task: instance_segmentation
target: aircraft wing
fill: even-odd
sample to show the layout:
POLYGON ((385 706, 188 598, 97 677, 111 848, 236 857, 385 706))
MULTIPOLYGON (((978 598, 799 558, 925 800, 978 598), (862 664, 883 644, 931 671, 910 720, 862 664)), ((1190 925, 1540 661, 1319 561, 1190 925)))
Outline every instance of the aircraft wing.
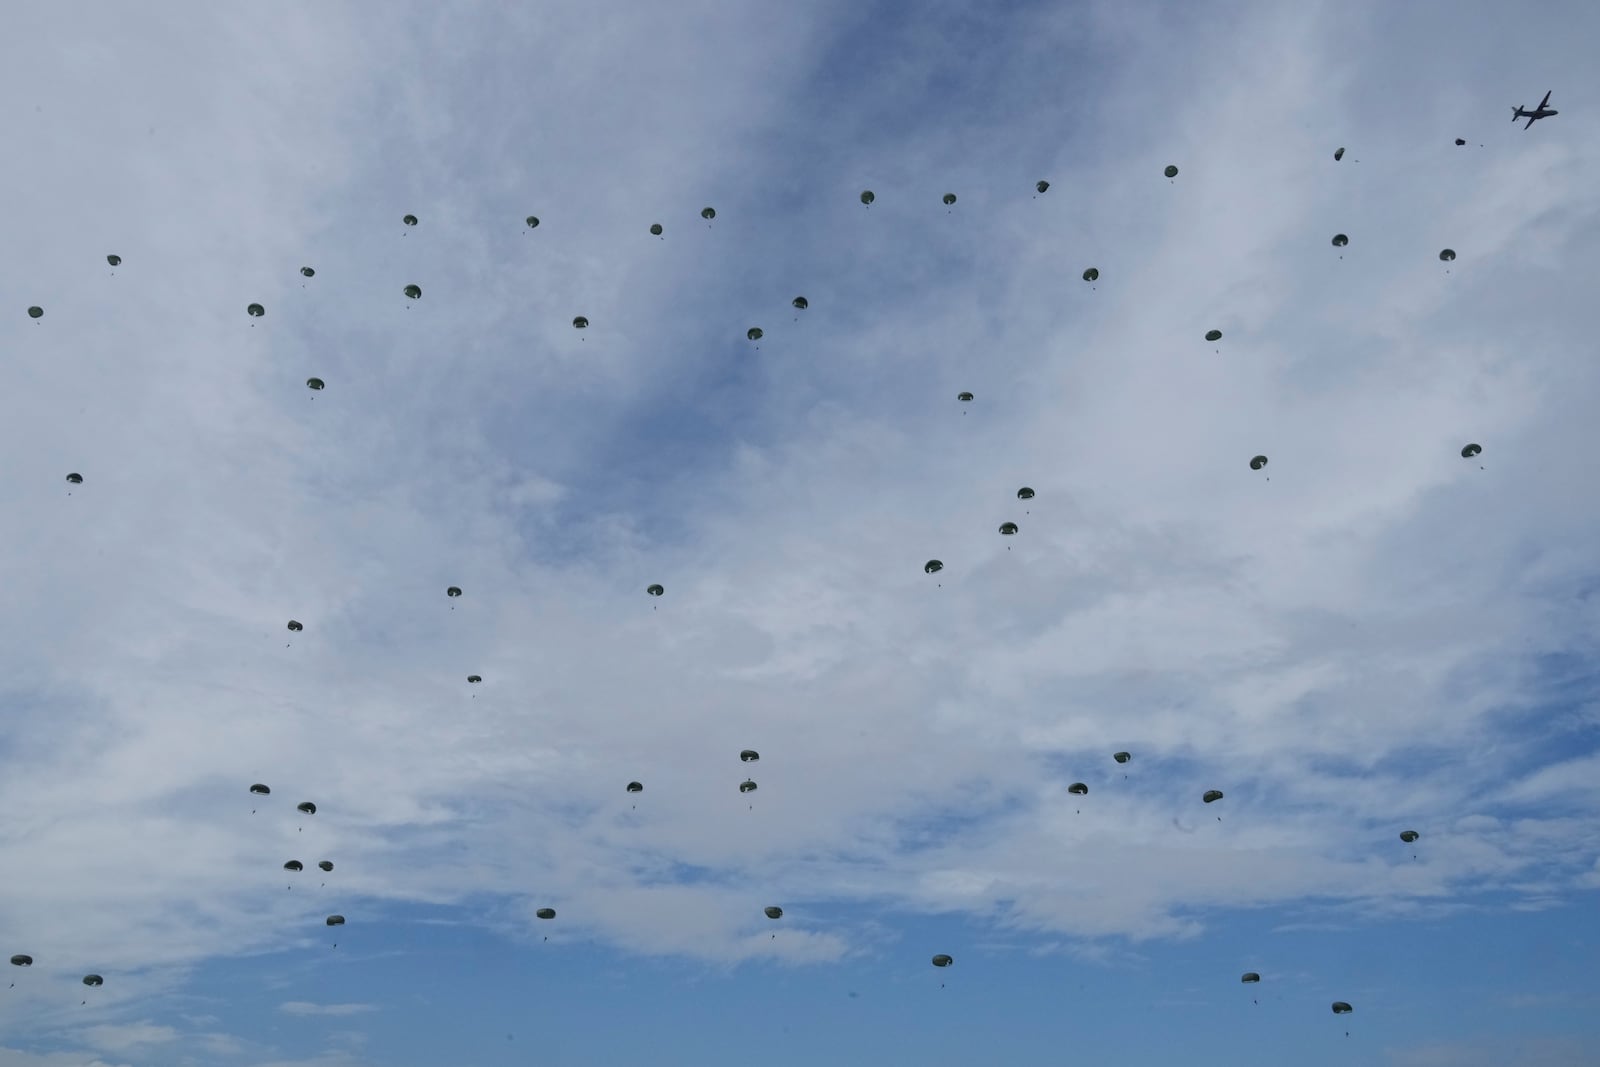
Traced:
POLYGON ((1524 128, 1526 130, 1530 128, 1533 123, 1538 117, 1537 113, 1529 116, 1528 121, 1524 128))
POLYGON ((1543 110, 1548 104, 1553 91, 1548 91, 1536 110, 1543 110))

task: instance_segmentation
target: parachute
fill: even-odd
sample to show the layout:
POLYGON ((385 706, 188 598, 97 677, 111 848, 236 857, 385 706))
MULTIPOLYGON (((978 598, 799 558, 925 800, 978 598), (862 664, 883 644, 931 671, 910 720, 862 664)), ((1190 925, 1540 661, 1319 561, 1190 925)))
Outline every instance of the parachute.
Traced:
POLYGON ((647 594, 653 597, 659 597, 664 595, 664 587, 659 584, 653 584, 647 587, 647 594))
POLYGON ((875 199, 874 193, 870 190, 864 190, 860 195, 860 200, 863 205, 869 205, 873 203, 875 199))
POLYGON ((452 586, 447 588, 447 597, 456 598, 462 596, 462 591, 460 587, 452 586))
POLYGON ((1256 455, 1250 462, 1250 469, 1255 470, 1259 470, 1266 466, 1268 462, 1268 458, 1264 455, 1256 455))
POLYGON ((792 302, 792 306, 797 309, 802 310, 807 309, 809 305, 806 297, 802 296, 797 296, 792 302))
POLYGON ((760 758, 759 754, 756 750, 748 749, 740 751, 740 759, 744 762, 757 762, 760 758))
POLYGON ((327 926, 341 926, 345 924, 345 918, 341 915, 335 914, 327 917, 325 922, 327 926))
POLYGON ((1464 139, 1457 137, 1454 142, 1456 146, 1463 146, 1467 143, 1464 139))
POLYGON ((1464 458, 1471 458, 1479 455, 1482 451, 1481 445, 1475 443, 1470 443, 1463 447, 1460 454, 1464 458))
POLYGON ((1174 165, 1167 165, 1164 170, 1164 175, 1170 179, 1176 177, 1179 172, 1179 168, 1174 165))
POLYGON ((1016 495, 1018 500, 1029 500, 1035 498, 1035 491, 1030 487, 1025 486, 1018 489, 1016 495))
POLYGON ((970 392, 963 391, 963 392, 958 393, 958 401, 965 403, 973 400, 975 395, 970 392))
POLYGON ((1349 1003, 1341 1001, 1336 1001, 1332 1003, 1332 1011, 1336 1014, 1348 1014, 1353 1012, 1353 1008, 1349 1003))
POLYGON ((1091 282, 1096 281, 1099 276, 1099 272, 1097 268, 1091 267, 1084 271, 1082 277, 1084 281, 1091 282))
POLYGON ((264 316, 264 307, 258 303, 252 303, 247 306, 247 314, 252 317, 258 318, 264 316))
POLYGON ((741 794, 755 791, 758 787, 756 782, 752 779, 747 779, 739 785, 739 790, 741 794))
POLYGON ((1217 800, 1222 799, 1224 795, 1222 791, 1213 789, 1205 792, 1203 796, 1203 802, 1209 804, 1217 800))
POLYGON ((1258 973, 1254 972, 1245 972, 1241 977, 1241 983, 1256 983, 1260 981, 1260 977, 1258 973))
POLYGON ((309 266, 304 266, 300 269, 300 273, 305 277, 309 278, 314 276, 315 272, 313 268, 309 266))
POLYGON ((43 311, 42 307, 36 306, 31 306, 26 310, 29 317, 34 319, 38 319, 43 316, 43 311))
POLYGON ((1335 152, 1333 158, 1337 161, 1342 160, 1345 151, 1345 147, 1340 147, 1335 152))
POLYGON ((1075 782, 1068 787, 1068 793, 1075 795, 1087 795, 1088 791, 1087 784, 1080 782, 1075 782))
POLYGON ((403 217, 403 223, 409 227, 413 227, 418 224, 418 220, 416 216, 408 214, 403 217))
POLYGON ((302 813, 310 815, 317 814, 317 804, 309 802, 302 802, 297 805, 297 810, 302 813))
POLYGON ((703 208, 700 214, 703 219, 710 220, 714 219, 716 215, 715 210, 711 207, 708 206, 703 208))
POLYGON ((1334 247, 1345 247, 1349 244, 1349 239, 1347 235, 1342 233, 1338 233, 1333 237, 1331 242, 1334 247))
POLYGON ((331 861, 324 860, 318 862, 317 866, 325 872, 329 872, 333 869, 334 865, 331 861))
POLYGON ((751 327, 747 332, 747 339, 751 341, 756 341, 761 339, 764 335, 762 329, 758 327, 751 327))
POLYGON ((1119 751, 1112 756, 1116 762, 1120 764, 1126 764, 1131 758, 1131 754, 1126 751, 1119 751))
POLYGON ((650 226, 649 231, 652 235, 661 236, 663 232, 663 226, 659 223, 654 223, 650 226))
POLYGON ((1036 193, 1041 194, 1046 193, 1050 186, 1049 182, 1045 180, 1039 180, 1036 184, 1036 193))
POLYGON ((1400 833, 1400 839, 1406 843, 1414 843, 1420 836, 1415 830, 1405 830, 1400 833))
POLYGON ((1013 522, 1005 522, 998 528, 998 532, 1002 535, 1009 536, 1016 534, 1019 530, 1017 524, 1013 522))
POLYGON ((303 631, 303 624, 295 620, 292 619, 287 622, 287 629, 291 632, 299 632, 303 631))
POLYGON ((589 321, 586 317, 579 315, 572 320, 572 324, 575 329, 584 329, 588 327, 589 321))
POLYGON ((1222 336, 1221 330, 1211 329, 1205 335, 1205 340, 1212 342, 1220 340, 1222 336))
POLYGON ((535 914, 537 918, 544 920, 554 919, 556 915, 554 908, 544 907, 538 909, 535 914))
POLYGON ((80 484, 84 481, 80 473, 73 472, 66 475, 66 481, 71 484, 80 484))
POLYGON ((629 793, 637 793, 642 792, 643 788, 642 783, 635 781, 631 781, 627 784, 626 791, 629 793))
POLYGON ((773 906, 764 907, 764 914, 770 919, 778 919, 782 917, 783 911, 781 907, 773 906))
POLYGON ((479 684, 482 680, 481 676, 476 674, 472 674, 466 677, 469 684, 479 684))
POLYGON ((252 794, 261 795, 270 795, 271 790, 267 785, 260 783, 255 783, 250 786, 249 790, 252 794))
POLYGON ((102 976, 97 974, 87 974, 82 979, 82 984, 89 987, 97 987, 102 986, 104 981, 102 976))
POLYGON ((1445 247, 1439 254, 1439 259, 1444 262, 1451 262, 1456 258, 1456 254, 1454 250, 1445 247))
POLYGON ((935 574, 943 569, 942 561, 935 559, 930 559, 925 564, 924 571, 928 574, 935 574))
POLYGON ((952 205, 957 202, 957 196, 953 193, 946 193, 943 197, 943 203, 947 206, 952 205))
POLYGON ((294 872, 299 872, 303 870, 303 864, 297 860, 291 860, 283 863, 283 869, 294 872))
POLYGON ((933 956, 931 961, 933 966, 941 968, 953 965, 953 959, 950 955, 941 953, 933 956))
POLYGON ((307 379, 306 386, 313 391, 322 391, 325 387, 325 383, 322 379, 315 377, 307 379))
POLYGON ((525 222, 528 228, 531 229, 537 228, 540 223, 539 217, 531 215, 526 217, 525 222))
POLYGON ((114 254, 108 254, 106 258, 109 265, 113 267, 120 265, 121 261, 121 256, 114 254))
POLYGON ((10 963, 15 966, 24 967, 32 965, 34 961, 32 955, 22 954, 15 954, 10 957, 10 963))
POLYGON ((419 299, 422 294, 420 287, 414 284, 409 284, 404 287, 404 295, 411 299, 419 299))

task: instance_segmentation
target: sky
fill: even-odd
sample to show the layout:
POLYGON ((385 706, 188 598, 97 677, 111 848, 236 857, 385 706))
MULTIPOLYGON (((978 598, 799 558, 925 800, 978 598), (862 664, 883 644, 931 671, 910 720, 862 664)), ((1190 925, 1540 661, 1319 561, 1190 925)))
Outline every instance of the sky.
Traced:
POLYGON ((0 907, 0 956, 32 955, 0 988, 0 1067, 421 1067, 438 1064, 1053 1062, 1564 1067, 1599 1062, 1600 504, 1591 467, 1600 153, 1593 4, 1453 2, 710 3, 284 3, 262 12, 185 0, 148 7, 17 0, 0 44, 0 250, 0 907), (1526 130, 1506 113, 1550 90, 1559 114, 1526 130))

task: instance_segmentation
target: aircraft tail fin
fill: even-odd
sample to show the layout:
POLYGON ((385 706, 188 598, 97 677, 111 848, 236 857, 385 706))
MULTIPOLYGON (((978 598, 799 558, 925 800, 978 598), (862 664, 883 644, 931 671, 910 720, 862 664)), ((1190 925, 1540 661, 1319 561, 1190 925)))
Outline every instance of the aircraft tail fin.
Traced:
POLYGON ((1516 121, 1521 118, 1523 109, 1519 106, 1515 106, 1512 108, 1513 112, 1513 121, 1516 121))

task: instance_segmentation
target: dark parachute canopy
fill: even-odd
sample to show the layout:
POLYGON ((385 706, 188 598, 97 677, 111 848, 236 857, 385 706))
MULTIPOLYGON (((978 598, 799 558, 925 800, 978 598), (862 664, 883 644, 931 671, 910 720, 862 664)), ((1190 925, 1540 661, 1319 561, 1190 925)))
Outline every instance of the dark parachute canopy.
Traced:
POLYGON ((659 584, 653 584, 647 587, 647 594, 653 597, 659 597, 664 595, 664 587, 659 584))
POLYGON ((1339 233, 1333 236, 1331 244, 1335 247, 1344 247, 1348 245, 1349 239, 1347 235, 1343 233, 1339 233))
POLYGON ((1481 445, 1475 443, 1470 443, 1463 447, 1460 454, 1464 458, 1471 458, 1479 455, 1482 451, 1481 445))
POLYGON ((930 559, 925 564, 924 569, 926 574, 935 574, 943 569, 942 561, 935 559, 930 559))
POLYGON ((345 924, 345 918, 341 915, 335 914, 327 917, 325 921, 327 926, 340 926, 345 924))
POLYGON ((315 377, 307 378, 306 386, 313 391, 322 391, 325 387, 325 383, 322 379, 315 377))
POLYGON ((1264 455, 1256 455, 1250 462, 1250 468, 1253 470, 1259 470, 1266 466, 1268 462, 1268 458, 1264 455))
POLYGON ((974 394, 967 391, 958 393, 958 401, 963 402, 963 403, 972 401, 974 398, 974 394))
POLYGON ((29 317, 35 319, 42 317, 43 313, 42 307, 38 306, 30 306, 27 310, 29 317))
POLYGON ((1035 491, 1030 487, 1025 486, 1018 489, 1016 496, 1020 500, 1029 500, 1035 498, 1035 491))
POLYGON ((1208 804, 1223 798, 1224 794, 1219 790, 1212 789, 1205 792, 1203 796, 1203 802, 1208 804))
POLYGON ((1040 194, 1046 193, 1050 186, 1049 182, 1045 180, 1039 180, 1036 184, 1036 192, 1040 194))
POLYGON ((1256 983, 1260 981, 1260 975, 1255 972, 1245 972, 1241 977, 1241 983, 1256 983))
POLYGON ((264 307, 258 303, 252 303, 247 306, 247 315, 258 318, 264 316, 264 307))
POLYGON ((309 266, 304 266, 300 269, 300 273, 305 277, 309 278, 315 276, 315 270, 309 266))
POLYGON ((82 484, 83 479, 80 473, 73 472, 66 475, 66 482, 73 484, 82 484))
POLYGON ((953 959, 950 955, 941 953, 933 956, 931 961, 933 966, 938 967, 947 967, 953 964, 953 959))
POLYGON ((757 762, 760 758, 759 754, 756 750, 750 749, 745 749, 740 752, 740 759, 744 762, 757 762))
POLYGON ((628 793, 637 793, 642 792, 643 788, 642 783, 635 781, 630 781, 625 788, 628 793))
POLYGON ((528 228, 532 229, 537 228, 540 223, 539 217, 531 215, 526 217, 525 221, 528 228))
POLYGON ((1084 271, 1082 277, 1084 281, 1091 282, 1097 280, 1100 274, 1097 268, 1091 267, 1084 271))
POLYGON ((1116 762, 1120 764, 1126 764, 1131 758, 1131 754, 1126 751, 1119 751, 1112 756, 1116 762))
POLYGON ((32 955, 22 954, 15 954, 10 957, 10 963, 15 966, 23 967, 32 965, 34 961, 32 955))
POLYGON ((1087 784, 1080 782, 1074 782, 1068 788, 1068 793, 1075 795, 1087 795, 1088 791, 1087 784))
POLYGON ((482 680, 481 676, 476 674, 472 674, 466 677, 469 684, 479 684, 482 680))
POLYGON ((555 919, 556 915, 555 909, 547 907, 541 907, 536 912, 536 917, 543 920, 555 919))
POLYGON ((403 293, 410 299, 419 299, 422 294, 420 287, 414 284, 409 284, 404 287, 403 293))
POLYGON ((1439 254, 1439 260, 1446 262, 1453 261, 1456 257, 1455 251, 1446 247, 1439 254))
POLYGON ((418 220, 416 216, 408 214, 403 217, 403 223, 409 227, 413 227, 418 224, 418 220))
POLYGON ((108 254, 106 258, 109 265, 115 267, 121 264, 121 256, 114 254, 108 254))
POLYGON ((739 785, 739 793, 746 793, 754 791, 758 788, 757 783, 752 779, 747 779, 739 785))
POLYGON ((654 223, 650 226, 649 231, 652 235, 661 236, 663 232, 663 226, 659 223, 654 223))
POLYGON ((1222 336, 1221 330, 1211 329, 1205 335, 1205 340, 1212 342, 1220 340, 1222 336))
POLYGON ((461 587, 451 586, 447 588, 447 597, 456 598, 462 595, 461 587))
POLYGON ((271 790, 267 785, 260 783, 250 785, 249 790, 252 794, 263 795, 270 795, 271 790))
POLYGON ((102 976, 98 974, 87 974, 82 979, 82 984, 89 987, 97 987, 102 986, 104 981, 102 976))
POLYGON ((1453 143, 1457 146, 1463 146, 1467 143, 1464 139, 1457 137, 1453 143))
POLYGON ((572 321, 573 327, 577 329, 584 329, 588 327, 589 321, 586 317, 581 315, 575 317, 572 321))
POLYGON ((747 330, 747 339, 751 341, 756 341, 761 339, 764 335, 763 330, 758 327, 753 327, 747 330))
POLYGON ((1337 161, 1342 160, 1345 151, 1345 147, 1340 147, 1335 152, 1333 158, 1337 161))
POLYGON ((1015 535, 1018 531, 1018 527, 1016 523, 1012 522, 1005 522, 1000 525, 998 531, 1001 535, 1008 536, 1015 535))
POLYGON ((1336 1014, 1347 1014, 1353 1012, 1353 1008, 1349 1003, 1341 1001, 1336 1001, 1332 1003, 1332 1011, 1336 1014))
POLYGON ((769 906, 764 909, 765 915, 770 919, 779 919, 783 914, 783 908, 775 906, 769 906))
POLYGON ((943 203, 947 206, 952 205, 957 202, 957 196, 953 193, 946 193, 943 197, 943 203))
POLYGON ((1420 836, 1417 831, 1411 830, 1405 830, 1400 833, 1400 839, 1406 843, 1411 843, 1416 841, 1420 836))
POLYGON ((797 296, 792 302, 793 307, 800 310, 805 310, 809 306, 807 298, 803 296, 797 296))
POLYGON ((303 624, 295 620, 292 619, 287 622, 287 629, 291 632, 301 632, 303 629, 303 624))
POLYGON ((310 815, 314 815, 317 811, 317 807, 315 803, 307 801, 297 805, 297 810, 302 813, 310 815))
POLYGON ((1164 170, 1164 175, 1170 179, 1176 177, 1179 172, 1179 168, 1175 165, 1167 165, 1164 170))
POLYGON ((875 201, 875 194, 870 190, 864 190, 860 195, 860 200, 863 205, 869 205, 875 201))
POLYGON ((703 208, 700 214, 703 219, 710 220, 714 219, 716 215, 714 208, 708 206, 703 208))
POLYGON ((334 865, 331 861, 324 860, 318 862, 318 867, 325 872, 329 872, 333 869, 334 865))
POLYGON ((303 871, 303 864, 297 860, 291 860, 284 863, 283 869, 295 872, 303 871))

